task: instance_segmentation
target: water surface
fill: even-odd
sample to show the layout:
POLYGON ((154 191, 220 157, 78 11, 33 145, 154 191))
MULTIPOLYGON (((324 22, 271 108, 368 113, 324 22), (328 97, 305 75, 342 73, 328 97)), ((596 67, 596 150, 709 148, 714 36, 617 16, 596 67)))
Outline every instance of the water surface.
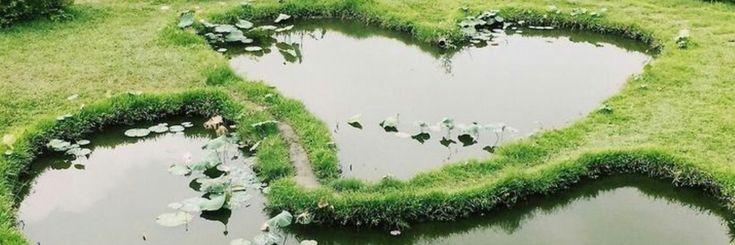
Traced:
MULTIPOLYGON (((386 133, 378 124, 387 117, 399 115, 399 130, 414 135, 421 130, 414 123, 421 120, 433 125, 445 117, 453 118, 459 124, 505 124, 518 131, 507 130, 503 138, 521 137, 543 129, 560 128, 600 107, 603 100, 617 92, 629 76, 641 72, 644 65, 650 58, 643 45, 629 40, 603 35, 581 32, 523 30, 523 35, 512 31, 502 33, 487 47, 471 47, 449 53, 425 44, 414 42, 408 35, 353 23, 317 21, 298 24, 294 31, 277 37, 280 46, 273 46, 268 54, 242 54, 230 60, 233 68, 250 79, 264 80, 288 96, 303 101, 308 109, 332 127, 344 176, 353 176, 374 181, 388 174, 405 180, 419 172, 435 168, 445 163, 489 156, 482 148, 497 144, 498 138, 492 131, 482 130, 477 144, 467 147, 453 145, 448 149, 438 142, 447 132, 431 132, 431 140, 422 144, 409 138, 398 137, 393 133, 386 133), (347 120, 360 113, 364 129, 360 130, 349 126, 347 120), (296 46, 297 52, 281 52, 282 47, 296 46)), ((459 129, 455 129, 451 136, 456 142, 459 129)))

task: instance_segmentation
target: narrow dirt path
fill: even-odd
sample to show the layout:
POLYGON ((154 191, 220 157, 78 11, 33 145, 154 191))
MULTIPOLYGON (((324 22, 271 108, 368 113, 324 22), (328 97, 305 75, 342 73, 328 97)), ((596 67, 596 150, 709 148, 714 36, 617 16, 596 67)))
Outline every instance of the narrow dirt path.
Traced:
POLYGON ((306 152, 301 144, 298 136, 290 125, 279 121, 278 126, 279 130, 289 145, 289 157, 296 170, 295 181, 301 186, 308 188, 315 188, 321 186, 312 170, 309 158, 306 152))

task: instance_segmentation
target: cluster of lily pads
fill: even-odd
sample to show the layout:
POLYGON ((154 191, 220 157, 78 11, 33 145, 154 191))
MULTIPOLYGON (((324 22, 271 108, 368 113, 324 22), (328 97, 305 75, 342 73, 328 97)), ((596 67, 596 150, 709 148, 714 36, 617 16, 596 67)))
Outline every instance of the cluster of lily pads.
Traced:
MULTIPOLYGON (((215 24, 204 21, 200 21, 203 28, 200 32, 207 40, 210 44, 217 48, 217 52, 226 52, 228 47, 237 47, 244 46, 243 50, 247 52, 263 53, 268 51, 264 44, 269 40, 273 40, 273 36, 277 33, 285 32, 293 29, 294 25, 284 25, 292 16, 285 14, 279 14, 272 23, 268 24, 259 25, 247 20, 239 20, 234 24, 215 24)), ((194 14, 191 10, 181 13, 180 21, 178 25, 181 28, 186 28, 194 24, 194 14)), ((297 51, 290 45, 282 47, 278 47, 280 52, 286 52, 292 54, 295 58, 297 51)))
POLYGON ((124 135, 128 137, 137 138, 145 137, 153 133, 160 134, 169 132, 176 133, 183 133, 186 128, 190 128, 194 126, 194 124, 190 122, 184 122, 178 125, 170 125, 167 123, 160 123, 156 125, 152 126, 148 128, 137 128, 129 129, 124 132, 124 135))
POLYGON ((92 143, 88 140, 78 140, 72 144, 72 142, 60 139, 52 139, 45 145, 50 149, 56 152, 62 152, 68 155, 72 156, 76 158, 80 158, 88 156, 92 152, 91 149, 85 148, 83 147, 92 143))
POLYGON ((469 38, 471 43, 477 44, 486 43, 492 40, 496 34, 508 27, 510 23, 506 23, 505 19, 497 13, 499 11, 485 11, 476 16, 469 16, 458 24, 463 34, 469 38))
MULTIPOLYGON (((483 150, 493 153, 498 145, 502 142, 506 132, 516 133, 517 130, 504 124, 490 124, 484 125, 474 122, 468 125, 455 123, 454 119, 445 117, 438 123, 432 124, 422 121, 413 122, 420 130, 414 134, 399 131, 399 115, 395 115, 387 118, 380 122, 379 126, 383 128, 386 132, 392 133, 401 138, 411 138, 422 144, 431 139, 431 132, 438 133, 444 131, 445 133, 440 141, 443 146, 448 147, 454 144, 462 143, 462 146, 465 147, 477 144, 482 131, 489 131, 494 133, 495 139, 494 144, 483 147, 483 150), (452 136, 452 133, 455 129, 460 130, 455 141, 452 136)), ((362 129, 361 115, 356 115, 348 119, 347 124, 355 128, 362 129)))
MULTIPOLYGON (((266 221, 261 228, 262 232, 255 236, 252 242, 243 238, 239 238, 231 241, 231 245, 269 245, 286 244, 287 236, 283 230, 284 228, 291 225, 294 221, 297 223, 302 223, 301 219, 302 215, 295 217, 287 211, 282 211, 281 213, 266 221)), ((298 243, 301 245, 317 245, 318 243, 313 240, 303 240, 298 243)))

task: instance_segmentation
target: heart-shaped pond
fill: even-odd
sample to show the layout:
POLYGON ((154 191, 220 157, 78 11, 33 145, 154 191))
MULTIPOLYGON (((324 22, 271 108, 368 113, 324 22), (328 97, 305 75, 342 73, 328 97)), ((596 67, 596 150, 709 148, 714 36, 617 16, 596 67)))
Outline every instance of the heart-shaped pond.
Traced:
MULTIPOLYGON (((18 210, 19 227, 27 236, 31 244, 75 245, 84 244, 176 244, 180 245, 227 244, 238 238, 254 241, 261 234, 260 227, 269 218, 262 210, 265 199, 258 187, 246 190, 252 198, 236 209, 201 212, 191 211, 189 224, 175 227, 165 227, 157 223, 157 216, 174 211, 172 203, 201 195, 190 183, 198 175, 176 176, 169 166, 194 158, 193 164, 207 155, 203 147, 213 136, 198 125, 179 133, 166 132, 137 139, 124 137, 124 129, 112 130, 90 137, 91 144, 78 149, 92 149, 76 159, 58 155, 46 157, 34 163, 27 195, 18 210)), ((674 187, 669 183, 639 177, 619 176, 587 183, 552 197, 534 197, 510 209, 500 209, 453 222, 417 224, 396 237, 385 230, 360 230, 312 225, 291 227, 279 235, 279 244, 297 244, 303 240, 316 240, 320 244, 634 244, 726 244, 733 234, 732 215, 715 200, 695 190, 674 187)), ((242 156, 231 163, 233 167, 247 167, 249 160, 242 156)), ((171 126, 180 123, 174 120, 169 122, 171 126)), ((149 127, 159 122, 139 126, 149 127)))
POLYGON ((651 59, 644 45, 632 41, 605 35, 551 30, 510 30, 496 33, 496 38, 486 47, 469 47, 456 52, 446 52, 427 44, 414 42, 409 35, 353 23, 317 21, 297 24, 293 31, 279 35, 270 52, 244 54, 231 59, 231 67, 249 79, 258 79, 274 86, 287 96, 301 100, 309 110, 332 127, 344 176, 353 176, 374 181, 388 174, 403 179, 447 163, 466 159, 487 157, 496 145, 515 137, 522 137, 543 129, 559 128, 599 108, 604 100, 617 92, 631 75, 641 72, 644 65, 651 59), (400 133, 388 132, 378 124, 387 119, 400 133), (438 123, 445 118, 453 120, 456 127, 451 131, 438 123), (462 134, 473 135, 465 142, 457 136, 462 134), (350 126, 349 122, 360 122, 362 129, 350 126), (420 138, 425 131, 430 138, 420 138))

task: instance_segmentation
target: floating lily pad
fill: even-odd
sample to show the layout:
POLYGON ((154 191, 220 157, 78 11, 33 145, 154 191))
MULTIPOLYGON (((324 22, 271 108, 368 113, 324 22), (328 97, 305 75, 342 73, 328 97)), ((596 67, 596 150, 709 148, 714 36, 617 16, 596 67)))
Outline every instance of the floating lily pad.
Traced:
POLYGON ((182 125, 180 126, 186 127, 184 128, 189 128, 194 126, 194 124, 190 122, 184 122, 180 124, 182 125))
POLYGON ((85 165, 79 164, 74 164, 73 166, 75 169, 82 170, 86 169, 85 165))
POLYGON ((448 147, 452 144, 456 144, 457 142, 451 139, 449 139, 445 137, 444 136, 440 142, 440 143, 446 147, 448 147))
POLYGON ((164 123, 162 123, 148 128, 149 131, 157 133, 164 133, 169 131, 169 129, 168 124, 164 123))
POLYGON ((185 129, 186 128, 180 125, 174 125, 169 127, 169 131, 172 132, 176 133, 179 132, 183 132, 185 129))
POLYGON ((125 131, 124 134, 125 135, 129 137, 144 137, 148 136, 151 132, 151 131, 147 129, 143 129, 138 128, 134 129, 130 129, 125 131))
POLYGON ((300 245, 316 245, 318 244, 317 241, 313 240, 304 240, 300 242, 300 245))
POLYGON ((190 170, 188 166, 181 165, 175 164, 177 165, 171 165, 168 170, 171 174, 181 176, 187 175, 191 173, 191 168, 190 170))
POLYGON ((283 21, 287 20, 291 18, 291 16, 286 14, 279 14, 279 15, 274 21, 274 23, 279 23, 283 21))
POLYGON ((178 212, 174 213, 167 213, 160 215, 156 218, 156 222, 163 226, 170 227, 174 227, 187 224, 192 220, 192 215, 186 212, 178 212))
POLYGON ((379 125, 387 132, 398 132, 398 129, 397 129, 399 122, 398 116, 391 116, 393 117, 389 117, 382 121, 379 125))
POLYGON ((255 25, 251 22, 246 20, 239 20, 238 23, 235 24, 235 26, 241 29, 249 29, 253 27, 255 25))
POLYGON ((496 149, 496 146, 486 146, 482 148, 484 149, 482 150, 484 150, 490 153, 494 153, 496 149))
POLYGON ((362 115, 360 114, 358 114, 351 117, 347 120, 348 125, 349 125, 355 128, 362 129, 363 129, 363 127, 360 121, 361 121, 362 115))
POLYGON ((83 157, 88 155, 91 154, 92 151, 91 150, 86 148, 73 147, 67 151, 66 150, 66 154, 78 157, 83 157))
POLYGON ((247 48, 246 46, 244 50, 248 52, 258 52, 263 50, 263 48, 258 46, 248 46, 247 48))
POLYGON ((79 140, 75 143, 81 146, 83 146, 87 145, 91 143, 89 140, 79 140))
POLYGON ((417 134, 410 137, 417 141, 423 144, 424 143, 431 138, 431 135, 429 133, 424 132, 417 134))
POLYGON ((474 136, 473 136, 469 134, 463 134, 458 136, 458 140, 462 143, 464 147, 470 146, 476 144, 477 142, 474 136))
POLYGON ((283 228, 289 226, 292 222, 293 218, 292 214, 287 211, 282 211, 281 213, 268 220, 266 223, 269 227, 283 228))
POLYGON ((291 30, 294 28, 294 25, 290 25, 288 26, 284 26, 286 27, 279 28, 274 31, 278 32, 283 32, 291 30))
POLYGON ((47 146, 55 151, 60 152, 64 152, 70 149, 71 149, 72 144, 69 142, 63 140, 57 139, 51 139, 47 145, 47 146))
POLYGON ((225 24, 223 25, 218 25, 214 28, 214 32, 219 33, 230 33, 238 31, 240 31, 239 29, 232 25, 229 25, 225 24))

